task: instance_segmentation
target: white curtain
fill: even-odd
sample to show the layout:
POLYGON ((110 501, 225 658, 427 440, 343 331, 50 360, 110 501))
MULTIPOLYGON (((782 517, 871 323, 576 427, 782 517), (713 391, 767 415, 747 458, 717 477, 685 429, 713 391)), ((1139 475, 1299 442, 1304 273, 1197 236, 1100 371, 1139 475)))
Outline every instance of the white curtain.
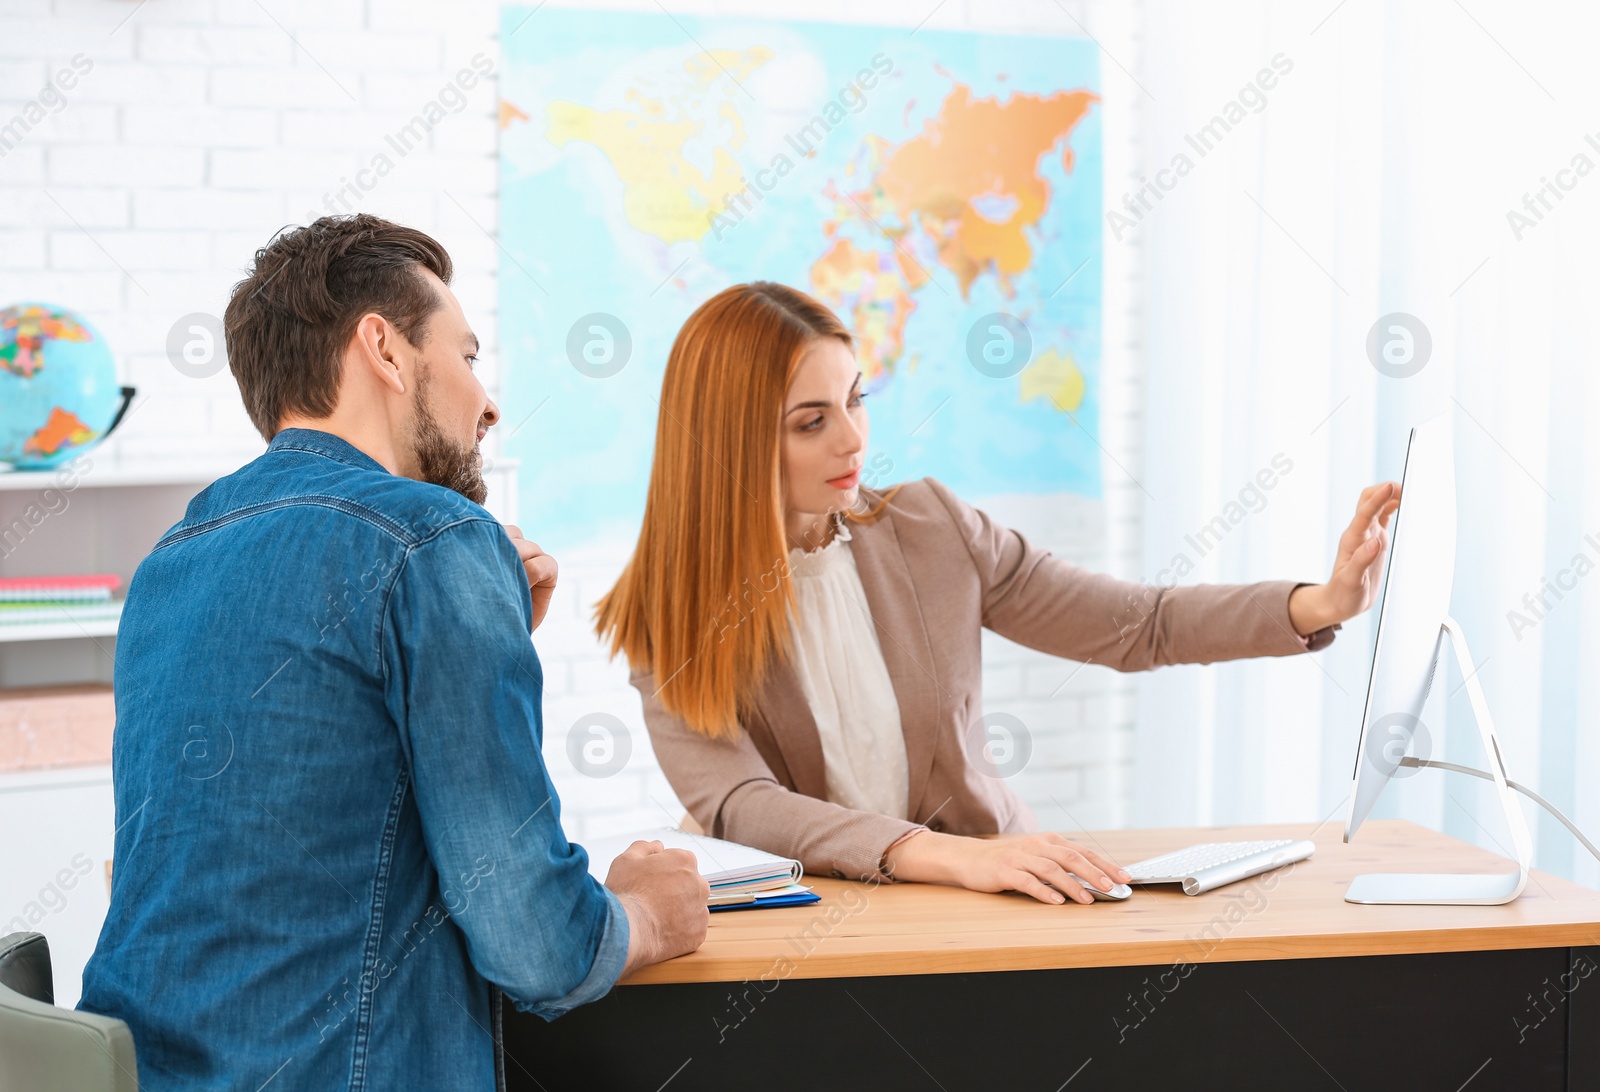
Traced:
MULTIPOLYGON (((1181 555, 1195 564, 1183 581, 1324 580, 1361 487, 1401 475, 1408 427, 1439 412, 1454 415, 1460 531, 1452 612, 1465 629, 1511 771, 1600 837, 1600 334, 1600 69, 1591 56, 1600 17, 1592 7, 1462 0, 1196 4, 1153 0, 1139 60, 1142 162, 1150 184, 1108 228, 1108 245, 1141 247, 1144 285, 1143 577, 1156 580, 1181 555), (1432 338, 1428 361, 1411 377, 1383 375, 1368 356, 1368 334, 1381 315, 1414 315, 1432 338), (1293 466, 1255 494, 1247 488, 1277 457, 1293 466)), ((1333 647, 1312 657, 1160 670, 1141 680, 1132 818, 1136 826, 1343 819, 1377 612, 1347 625, 1333 647)), ((1375 815, 1400 816, 1492 849, 1509 843, 1486 786, 1458 775, 1421 771, 1391 784, 1375 815)), ((1440 674, 1425 717, 1432 757, 1485 767, 1459 669, 1440 674)), ((1598 867, 1559 825, 1530 810, 1539 867, 1600 887, 1598 867)))

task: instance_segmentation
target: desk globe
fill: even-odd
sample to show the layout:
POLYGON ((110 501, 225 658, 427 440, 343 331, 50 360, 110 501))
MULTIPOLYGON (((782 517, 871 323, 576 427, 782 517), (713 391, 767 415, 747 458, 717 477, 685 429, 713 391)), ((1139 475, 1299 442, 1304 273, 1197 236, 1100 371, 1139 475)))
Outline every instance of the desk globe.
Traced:
POLYGON ((48 469, 103 441, 121 419, 133 395, 133 388, 118 387, 112 352, 102 335, 85 319, 71 310, 42 303, 21 303, 0 309, 0 462, 18 470, 48 469))

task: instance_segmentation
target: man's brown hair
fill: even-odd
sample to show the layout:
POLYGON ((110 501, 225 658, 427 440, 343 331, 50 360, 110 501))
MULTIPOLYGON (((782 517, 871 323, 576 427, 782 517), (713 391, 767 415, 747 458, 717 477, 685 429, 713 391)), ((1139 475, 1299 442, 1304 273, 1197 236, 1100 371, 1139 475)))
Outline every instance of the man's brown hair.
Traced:
POLYGON ((426 323, 442 301, 420 270, 426 268, 448 284, 453 264, 441 244, 423 232, 367 214, 323 217, 308 226, 282 231, 256 253, 250 275, 233 287, 224 320, 228 359, 250 419, 269 442, 286 412, 324 418, 335 410, 343 351, 363 314, 377 313, 409 341, 420 346, 426 335, 426 323))

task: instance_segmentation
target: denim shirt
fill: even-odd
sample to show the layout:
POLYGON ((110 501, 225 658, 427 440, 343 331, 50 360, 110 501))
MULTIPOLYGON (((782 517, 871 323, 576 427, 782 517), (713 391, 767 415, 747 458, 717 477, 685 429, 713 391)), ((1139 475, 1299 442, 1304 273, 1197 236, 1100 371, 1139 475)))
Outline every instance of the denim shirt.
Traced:
POLYGON ((201 492, 139 567, 130 585, 116 645, 113 768, 117 826, 110 911, 84 978, 81 1008, 126 1020, 133 1032, 142 1089, 220 1089, 485 1089, 494 1088, 500 990, 519 1007, 551 1019, 607 993, 624 967, 630 932, 618 898, 588 876, 585 850, 567 842, 541 751, 541 668, 530 638, 532 606, 524 568, 504 529, 481 507, 445 488, 394 475, 349 443, 319 430, 286 429, 260 458, 201 492))

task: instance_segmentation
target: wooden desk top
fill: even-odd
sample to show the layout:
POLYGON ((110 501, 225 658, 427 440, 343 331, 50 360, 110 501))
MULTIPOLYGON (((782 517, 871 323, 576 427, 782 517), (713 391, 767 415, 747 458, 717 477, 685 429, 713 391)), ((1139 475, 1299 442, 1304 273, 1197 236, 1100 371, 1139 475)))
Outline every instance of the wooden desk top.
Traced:
POLYGON ((1339 823, 1062 833, 1127 863, 1201 842, 1311 837, 1319 848, 1305 861, 1191 898, 1174 885, 1138 888, 1127 901, 1050 906, 1017 894, 987 894, 927 884, 869 885, 815 877, 805 879, 824 899, 811 907, 713 913, 707 940, 699 952, 637 971, 624 984, 739 981, 1141 965, 1600 945, 1600 893, 1536 871, 1520 899, 1503 906, 1361 906, 1342 901, 1347 884, 1359 873, 1416 871, 1507 872, 1510 862, 1462 842, 1400 820, 1371 820, 1347 846, 1339 823))

